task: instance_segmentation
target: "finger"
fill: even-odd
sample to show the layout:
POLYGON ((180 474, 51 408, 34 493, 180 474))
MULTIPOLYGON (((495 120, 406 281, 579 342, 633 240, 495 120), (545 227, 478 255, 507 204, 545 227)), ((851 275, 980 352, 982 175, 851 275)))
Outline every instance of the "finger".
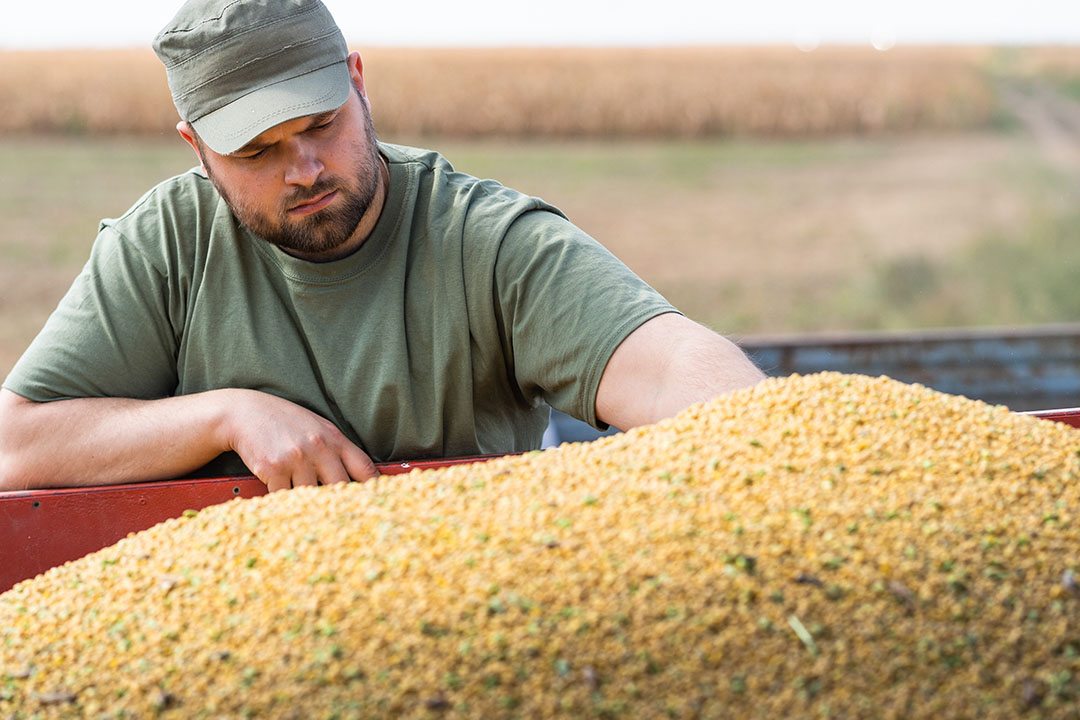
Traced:
POLYGON ((334 457, 323 466, 319 468, 318 477, 320 484, 325 485, 333 485, 347 482, 351 479, 340 458, 334 457))
POLYGON ((292 477, 292 487, 314 486, 318 485, 319 475, 316 471, 315 467, 308 461, 302 460, 298 467, 295 468, 292 477))
POLYGON ((379 476, 379 472, 374 463, 368 455, 354 445, 348 444, 341 453, 341 459, 345 469, 350 477, 356 481, 362 482, 379 476))
POLYGON ((273 476, 265 477, 257 475, 257 477, 265 483, 270 493, 291 488, 291 478, 287 475, 282 475, 278 474, 273 476))

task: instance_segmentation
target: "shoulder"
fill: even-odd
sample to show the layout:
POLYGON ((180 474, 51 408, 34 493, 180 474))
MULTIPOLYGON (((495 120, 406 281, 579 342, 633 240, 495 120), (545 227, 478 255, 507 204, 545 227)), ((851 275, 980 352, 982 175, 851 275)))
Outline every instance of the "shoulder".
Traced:
POLYGON ((150 189, 123 214, 115 218, 106 218, 101 221, 96 245, 100 251, 109 253, 140 254, 155 265, 188 262, 207 253, 207 249, 216 237, 234 241, 238 228, 230 211, 213 185, 199 167, 163 181, 150 189))
POLYGON ((107 218, 101 221, 101 228, 111 228, 121 235, 130 236, 139 236, 149 229, 158 234, 162 232, 181 232, 190 237, 190 233, 212 222, 223 202, 213 185, 200 168, 194 168, 186 172, 163 181, 151 188, 124 213, 116 218, 107 218))
POLYGON ((475 230, 477 225, 503 231, 520 216, 535 210, 545 211, 561 217, 565 217, 558 208, 541 199, 508 187, 493 179, 484 179, 456 170, 449 160, 436 151, 384 143, 380 143, 380 148, 392 168, 396 167, 403 171, 401 175, 407 178, 412 192, 426 199, 426 203, 433 209, 451 216, 455 216, 475 230))

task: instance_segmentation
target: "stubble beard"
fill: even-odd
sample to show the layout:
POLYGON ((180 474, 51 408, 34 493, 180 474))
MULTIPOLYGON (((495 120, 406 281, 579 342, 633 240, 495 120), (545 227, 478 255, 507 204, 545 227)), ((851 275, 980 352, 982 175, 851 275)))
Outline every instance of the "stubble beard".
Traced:
POLYGON ((364 137, 353 142, 350 149, 355 165, 350 177, 333 176, 321 177, 309 188, 300 188, 281 200, 275 214, 268 214, 253 207, 239 194, 233 194, 226 190, 212 172, 209 164, 205 164, 208 177, 240 223, 256 235, 287 252, 311 256, 330 253, 349 241, 376 196, 381 169, 373 121, 365 104, 361 101, 360 108, 363 115, 364 137), (335 189, 342 196, 330 207, 300 218, 289 218, 287 209, 312 201, 335 189))

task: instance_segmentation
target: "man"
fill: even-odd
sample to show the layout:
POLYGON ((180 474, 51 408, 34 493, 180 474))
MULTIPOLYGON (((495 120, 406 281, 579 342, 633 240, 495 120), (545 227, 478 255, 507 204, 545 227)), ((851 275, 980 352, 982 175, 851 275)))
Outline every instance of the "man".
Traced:
POLYGON ((195 151, 201 166, 152 189, 120 219, 103 221, 89 261, 69 292, 0 389, 0 490, 110 483, 250 470, 271 489, 367 479, 377 473, 372 461, 509 452, 538 448, 551 405, 598 427, 626 428, 659 420, 697 401, 758 382, 762 375, 735 345, 686 318, 550 205, 496 184, 461 175, 436 153, 377 142, 358 53, 349 54, 340 32, 320 0, 189 0, 155 40, 181 119, 176 129, 195 151))

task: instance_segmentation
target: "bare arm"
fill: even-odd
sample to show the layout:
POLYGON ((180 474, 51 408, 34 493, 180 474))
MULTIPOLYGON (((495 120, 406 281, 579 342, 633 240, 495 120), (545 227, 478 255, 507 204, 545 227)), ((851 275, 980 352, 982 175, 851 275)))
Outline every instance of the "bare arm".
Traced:
POLYGON ((223 452, 234 450, 271 491, 299 485, 329 484, 353 479, 362 480, 377 474, 372 461, 330 422, 287 400, 253 390, 227 389, 150 401, 116 398, 86 398, 37 403, 0 388, 0 490, 12 490, 109 484, 176 477, 201 467, 223 452))
POLYGON ((624 430, 640 425, 652 423, 673 415, 691 405, 733 390, 754 385, 765 377, 734 343, 679 314, 669 313, 650 319, 628 336, 614 352, 600 380, 596 400, 597 417, 612 426, 624 430))

